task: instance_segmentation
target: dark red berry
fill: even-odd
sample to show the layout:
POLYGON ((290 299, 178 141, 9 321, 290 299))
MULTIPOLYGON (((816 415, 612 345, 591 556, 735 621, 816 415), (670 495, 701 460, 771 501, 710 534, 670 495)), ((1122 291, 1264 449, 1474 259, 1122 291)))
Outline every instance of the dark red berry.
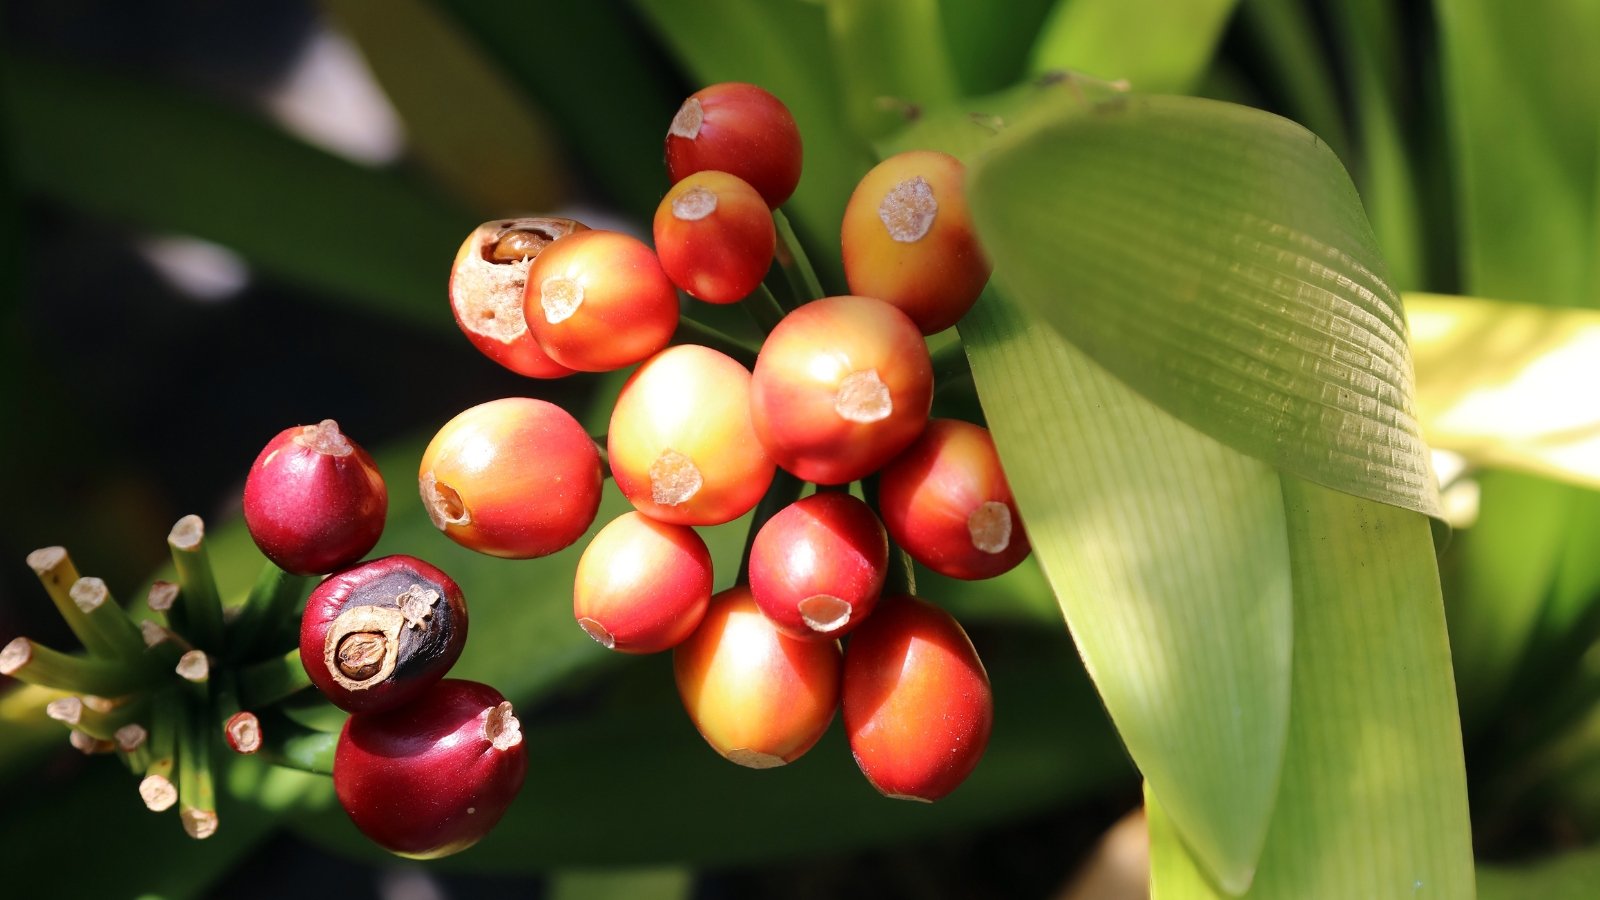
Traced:
POLYGON ((467 636, 467 609, 460 587, 441 570, 415 557, 396 555, 373 560, 329 576, 310 594, 302 620, 300 643, 301 662, 314 683, 336 706, 351 712, 379 712, 405 704, 442 679, 459 657, 467 636))
POLYGON ((335 420, 327 419, 318 424, 288 428, 276 436, 263 449, 251 467, 244 489, 244 515, 247 527, 262 553, 284 570, 301 575, 324 574, 357 561, 373 549, 382 532, 387 510, 386 486, 370 455, 341 432, 335 420))
POLYGON ((519 792, 526 774, 527 756, 520 728, 510 703, 494 688, 476 682, 452 679, 439 682, 411 703, 389 712, 353 714, 343 728, 336 751, 332 778, 339 801, 358 829, 377 844, 396 854, 416 858, 437 858, 461 851, 477 842, 493 828, 519 792))
POLYGON ((792 195, 801 176, 802 148, 799 128, 787 107, 776 97, 754 84, 731 82, 708 86, 687 98, 673 118, 664 144, 669 177, 674 184, 696 172, 711 170, 729 173, 747 182, 759 192, 769 207, 777 208, 792 195))
POLYGON ((843 637, 861 623, 874 608, 883 586, 888 564, 888 542, 883 526, 866 503, 846 493, 825 492, 801 499, 775 514, 757 533, 752 546, 749 570, 751 592, 762 612, 786 635, 812 641, 843 637))

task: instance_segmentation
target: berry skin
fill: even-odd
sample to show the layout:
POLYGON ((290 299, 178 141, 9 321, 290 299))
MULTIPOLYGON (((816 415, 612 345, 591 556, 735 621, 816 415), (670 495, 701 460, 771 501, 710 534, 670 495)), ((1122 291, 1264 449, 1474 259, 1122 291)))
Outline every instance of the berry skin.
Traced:
POLYGON ((472 846, 493 828, 521 789, 527 769, 527 752, 518 722, 509 703, 493 688, 476 682, 450 679, 436 684, 410 704, 387 712, 355 714, 346 721, 335 751, 333 782, 340 803, 360 831, 387 851, 413 858, 439 858, 472 846))
POLYGON ((372 550, 381 535, 387 510, 387 490, 371 455, 339 431, 338 424, 329 418, 316 425, 296 426, 279 433, 263 449, 251 467, 244 489, 244 515, 247 527, 262 553, 284 570, 299 575, 323 574, 356 561, 372 550))
POLYGON ((747 587, 738 586, 715 596, 699 628, 674 650, 674 671, 680 698, 697 729, 713 748, 730 761, 752 768, 771 768, 794 761, 818 741, 831 721, 839 702, 841 662, 838 642, 797 641, 782 634, 760 613, 747 587))
POLYGON ((803 154, 799 130, 791 113, 780 100, 760 87, 748 83, 728 82, 706 87, 686 99, 672 120, 665 142, 665 154, 670 179, 674 184, 697 172, 711 170, 729 173, 749 183, 772 209, 779 206, 791 197, 800 179, 803 154))
POLYGON ((525 317, 541 349, 555 362, 578 371, 604 372, 639 362, 667 346, 679 320, 678 296, 653 251, 639 240, 611 231, 587 231, 569 236, 546 247, 529 268, 523 301, 525 317))
POLYGON ((449 295, 456 322, 475 348, 502 366, 524 376, 546 379, 563 377, 575 371, 553 361, 539 346, 524 316, 523 299, 528 269, 546 246, 570 234, 589 230, 583 223, 564 218, 538 217, 489 221, 475 229, 462 244, 455 259, 449 283, 449 295))
POLYGON ((663 522, 688 525, 712 525, 731 521, 756 506, 775 475, 775 465, 757 436, 751 419, 749 370, 724 354, 702 346, 686 344, 672 347, 651 358, 632 375, 620 392, 612 414, 608 437, 609 461, 618 487, 639 511, 663 522))
POLYGON ((759 355, 751 383, 751 417, 760 440, 776 463, 803 480, 821 484, 843 484, 873 473, 917 439, 927 420, 933 393, 931 361, 922 334, 905 314, 881 300, 843 295, 810 302, 786 316, 769 335, 759 355))
POLYGON ((691 174, 672 187, 661 202, 654 219, 654 243, 664 271, 677 286, 698 299, 715 304, 735 303, 750 294, 765 276, 773 259, 776 241, 773 219, 762 197, 741 179, 723 172, 705 170, 691 174))
POLYGON ((924 334, 932 334, 953 326, 972 307, 987 282, 991 267, 978 242, 964 193, 964 165, 954 157, 935 151, 907 151, 884 160, 863 178, 848 201, 842 224, 842 257, 851 293, 881 298, 906 312, 924 334))
POLYGON ((879 504, 890 536, 918 562, 948 577, 970 580, 994 577, 1015 567, 1030 553, 1030 547, 989 431, 979 426, 958 420, 934 419, 914 445, 883 469, 879 484, 879 504))
POLYGON ((332 703, 349 712, 379 712, 406 704, 438 682, 458 660, 467 636, 467 608, 460 587, 441 570, 415 557, 399 555, 376 559, 330 575, 309 595, 301 623, 300 661, 313 682, 332 703))
POLYGON ((797 501, 771 517, 757 533, 752 546, 749 569, 751 593, 762 611, 785 635, 806 640, 828 640, 844 636, 865 621, 880 597, 888 565, 888 543, 883 526, 866 503, 843 492, 821 492, 797 501))
POLYGON ((470 407, 443 426, 426 448, 418 475, 422 500, 433 524, 458 544, 488 555, 519 559, 545 556, 571 545, 590 527, 598 509, 602 480, 598 450, 580 424, 562 408, 539 399, 507 398, 470 407))
POLYGON ((888 797, 931 802, 952 792, 974 769, 988 744, 993 718, 992 696, 987 674, 963 628, 948 613, 921 599, 899 595, 885 598, 871 617, 852 636, 844 664, 843 711, 846 731, 857 765, 875 788, 888 797))
POLYGON ((581 627, 604 647, 626 653, 649 654, 672 648, 688 637, 701 622, 711 596, 713 581, 712 559, 704 542, 690 527, 660 523, 637 512, 629 512, 612 521, 594 537, 578 562, 574 587, 574 615, 581 627))

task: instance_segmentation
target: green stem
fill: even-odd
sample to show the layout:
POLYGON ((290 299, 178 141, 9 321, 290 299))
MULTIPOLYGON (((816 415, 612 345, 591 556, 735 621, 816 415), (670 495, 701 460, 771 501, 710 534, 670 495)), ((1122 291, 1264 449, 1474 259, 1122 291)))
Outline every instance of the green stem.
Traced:
POLYGON ((147 673, 122 661, 74 656, 57 651, 24 637, 18 637, 0 650, 0 675, 7 675, 30 684, 71 692, 108 697, 117 697, 135 690, 149 681, 147 673))
POLYGON ((258 754, 272 764, 322 775, 331 775, 334 756, 339 737, 338 733, 313 730, 293 721, 284 715, 274 712, 261 715, 261 728, 263 743, 258 754))
POLYGON ((971 367, 962 342, 957 339, 941 347, 930 356, 936 393, 954 385, 971 381, 972 377, 971 367))
POLYGON ((681 316, 673 340, 675 344, 689 343, 702 345, 726 354, 748 368, 753 368, 758 351, 741 340, 697 321, 687 316, 681 316))
POLYGON ((191 707, 179 733, 178 772, 179 815, 186 833, 197 839, 207 838, 216 830, 217 822, 211 754, 210 714, 203 701, 191 707))
POLYGON ((144 770, 145 777, 139 787, 141 796, 152 811, 162 812, 176 802, 176 788, 172 781, 176 762, 178 733, 184 726, 182 711, 182 698, 177 689, 167 689, 156 694, 152 699, 151 723, 146 744, 149 754, 149 761, 144 770))
POLYGON ((736 583, 743 584, 748 582, 750 559, 755 537, 763 525, 775 514, 798 499, 806 483, 779 467, 768 490, 756 507, 747 534, 736 583))
POLYGON ((109 648, 108 656, 133 662, 140 662, 146 659, 146 647, 138 627, 112 597, 103 580, 93 577, 81 577, 70 587, 69 594, 74 603, 84 614, 88 627, 96 634, 101 645, 109 648))
POLYGON ((613 478, 610 466, 608 444, 608 438, 591 435, 590 438, 595 445, 600 462, 602 471, 602 479, 613 478))
POLYGON ((310 578, 289 573, 268 561, 263 567, 250 593, 236 618, 226 626, 229 637, 228 643, 237 658, 248 659, 256 652, 265 635, 277 634, 277 625, 293 616, 310 578))
POLYGON ((825 297, 818 277, 786 216, 780 210, 774 209, 773 216, 777 239, 775 256, 788 281, 795 296, 801 303, 825 297))
POLYGON ((90 653, 97 656, 115 656, 114 649, 88 620, 88 616, 71 597, 71 588, 79 581, 79 575, 66 550, 58 545, 33 551, 27 557, 27 563, 35 573, 60 614, 74 634, 90 653))
MULTIPOLYGON (((891 539, 889 543, 889 563, 883 590, 883 596, 899 594, 915 596, 916 588, 914 562, 906 551, 900 547, 891 539)), ((874 474, 862 481, 863 493, 867 503, 881 521, 883 517, 879 501, 879 475, 874 474)))
POLYGON ((764 283, 759 283, 756 288, 741 304, 751 316, 753 320, 763 333, 769 334, 788 313, 772 292, 764 283))
POLYGON ((101 740, 115 740, 115 733, 119 728, 136 720, 146 712, 148 705, 142 697, 108 706, 97 698, 89 700, 74 696, 59 699, 48 704, 46 711, 50 717, 101 740))
POLYGON ((180 584, 180 602, 191 627, 190 638, 197 647, 220 652, 223 633, 222 605, 204 541, 204 523, 198 516, 190 515, 179 520, 170 533, 168 541, 180 584))
POLYGON ((181 632, 187 629, 187 618, 184 614, 182 605, 176 601, 181 590, 177 584, 169 581, 157 580, 152 585, 147 596, 147 606, 172 631, 181 632))
POLYGON ((311 686, 311 681, 300 659, 299 650, 295 649, 282 655, 240 668, 237 675, 239 703, 242 708, 258 711, 311 686))

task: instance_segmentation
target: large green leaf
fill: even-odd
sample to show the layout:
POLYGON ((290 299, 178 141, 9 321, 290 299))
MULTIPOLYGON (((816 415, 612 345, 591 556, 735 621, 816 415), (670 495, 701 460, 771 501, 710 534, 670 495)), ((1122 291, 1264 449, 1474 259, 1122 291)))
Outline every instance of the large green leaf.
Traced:
POLYGON ((827 21, 835 66, 843 88, 847 114, 858 134, 876 138, 894 130, 919 109, 953 100, 958 94, 957 77, 946 46, 940 0, 826 0, 827 21))
MULTIPOLYGON (((1434 897, 1466 900, 1474 894, 1471 842, 1459 733, 1437 577, 1431 564, 1432 544, 1428 521, 1415 513, 1344 495, 1286 475, 1282 482, 1295 584, 1295 649, 1288 752, 1278 806, 1250 898, 1434 897)), ((1155 897, 1196 898, 1220 896, 1203 878, 1180 832, 1171 827, 1170 808, 1147 792, 1152 846, 1152 880, 1155 897)))
POLYGON ((197 96, 119 76, 49 64, 13 52, 5 54, 5 104, 20 187, 98 217, 150 231, 197 236, 227 246, 272 275, 363 303, 382 314, 425 324, 440 324, 443 275, 456 246, 477 221, 471 214, 433 196, 399 172, 363 168, 297 142, 264 122, 197 96))
POLYGON ((1511 865, 1484 865, 1478 871, 1479 897, 1483 900, 1526 900, 1533 897, 1542 900, 1590 900, 1600 882, 1600 848, 1588 848, 1531 864, 1511 865))
POLYGON ((1105 79, 1127 79, 1140 91, 1183 92, 1193 88, 1207 67, 1238 0, 1061 0, 1044 26, 1034 48, 1032 66, 1035 72, 1069 69, 1080 70, 1105 79))
POLYGON ((1477 466, 1516 469, 1600 489, 1600 392, 1585 388, 1600 384, 1600 312, 1546 307, 1461 297, 1409 293, 1405 299, 1417 372, 1417 411, 1430 446, 1457 452, 1477 466))
POLYGON ((1124 95, 1008 128, 969 170, 970 205, 1000 282, 1081 350, 1171 414, 1236 449, 1301 477, 1364 497, 1438 516, 1437 492, 1412 405, 1412 374, 1402 310, 1349 179, 1325 145, 1298 125, 1259 111, 1202 99, 1124 95))

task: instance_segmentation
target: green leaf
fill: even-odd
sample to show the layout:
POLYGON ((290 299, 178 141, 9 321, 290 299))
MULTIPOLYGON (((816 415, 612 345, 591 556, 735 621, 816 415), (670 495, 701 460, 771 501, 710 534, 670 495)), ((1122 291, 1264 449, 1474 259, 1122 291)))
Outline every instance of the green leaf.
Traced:
POLYGON ((956 75, 945 43, 940 0, 826 0, 827 23, 836 69, 844 91, 846 112, 857 134, 870 138, 880 137, 904 123, 909 111, 954 100, 958 92, 956 75))
POLYGON ((1044 21, 1054 5, 1055 0, 1007 0, 1004 15, 996 15, 993 0, 941 0, 941 9, 946 41, 963 93, 969 95, 995 91, 1017 82, 1026 72, 1029 54, 1044 21))
POLYGON ((1479 866, 1478 875, 1479 897, 1483 900, 1525 900, 1530 897, 1545 900, 1589 900, 1600 882, 1600 848, 1593 847, 1568 853, 1532 864, 1479 866))
MULTIPOLYGON (((1295 648, 1289 740, 1281 792, 1250 898, 1473 897, 1474 881, 1464 767, 1429 525, 1421 515, 1341 494, 1286 475, 1283 485, 1295 586, 1295 648)), ((1204 881, 1163 800, 1149 795, 1153 897, 1185 899, 1221 896, 1204 881)))
POLYGON ((436 198, 397 172, 364 168, 301 144, 268 124, 211 101, 133 79, 44 63, 15 52, 5 55, 4 97, 18 181, 23 189, 95 216, 149 231, 197 236, 227 246, 267 273, 364 304, 384 314, 431 326, 449 322, 440 287, 451 253, 477 221, 472 215, 436 198), (382 248, 376 254, 351 249, 368 243, 382 248))
POLYGON ((1600 489, 1600 393, 1583 387, 1600 384, 1600 312, 1553 308, 1470 298, 1408 293, 1405 300, 1417 373, 1417 411, 1430 446, 1459 453, 1475 466, 1514 469, 1600 489))
POLYGON ((1277 0, 1243 0, 1240 9, 1242 31, 1253 37, 1259 63, 1265 71, 1265 83, 1281 96, 1289 117, 1300 122, 1328 143, 1342 157, 1349 147, 1336 77, 1307 4, 1277 0))
POLYGON ((677 868, 662 868, 618 871, 606 870, 571 870, 558 872, 551 876, 546 895, 551 900, 685 900, 693 896, 694 876, 692 872, 677 868))
POLYGON ((969 197, 980 234, 995 263, 996 280, 1085 353, 1172 415, 1245 454, 1329 487, 1436 516, 1440 505, 1411 401, 1412 379, 1403 313, 1348 177, 1324 144, 1295 124, 1256 110, 1194 98, 1123 96, 1009 128, 969 167, 969 197))
POLYGON ((990 425, 1034 547, 1100 693, 1137 765, 1172 809, 1218 879, 1241 889, 1249 884, 1274 803, 1288 726, 1292 623, 1290 581, 1278 476, 1270 468, 1206 437, 1162 412, 992 291, 960 326, 990 425))
MULTIPOLYGON (((705 744, 686 717, 675 690, 669 654, 627 659, 603 690, 586 692, 541 715, 531 707, 522 710, 530 757, 527 784, 504 820, 479 846, 437 865, 481 871, 532 871, 580 866, 739 865, 885 846, 981 827, 1124 786, 1131 772, 1065 636, 1032 629, 973 630, 993 683, 997 714, 990 745, 976 772, 955 793, 931 806, 892 801, 877 794, 857 771, 838 721, 806 756, 782 768, 758 771, 730 764, 705 744)), ((332 808, 296 826, 320 843, 350 854, 379 859, 381 853, 358 837, 338 809, 332 808)))
POLYGON ((1105 79, 1127 79, 1140 91, 1181 93, 1194 88, 1207 67, 1238 0, 1061 0, 1045 24, 1034 48, 1032 70, 1038 72, 1066 69, 1080 70, 1105 79))

